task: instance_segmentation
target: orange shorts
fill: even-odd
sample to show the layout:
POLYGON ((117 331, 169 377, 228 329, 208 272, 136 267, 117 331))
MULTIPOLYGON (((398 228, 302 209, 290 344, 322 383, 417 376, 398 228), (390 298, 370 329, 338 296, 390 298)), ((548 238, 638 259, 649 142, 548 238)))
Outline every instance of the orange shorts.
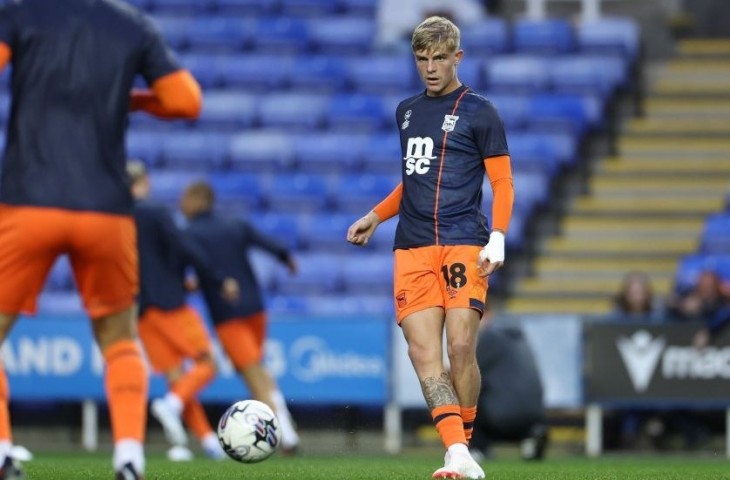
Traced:
POLYGON ((184 306, 177 309, 168 311, 155 308, 147 308, 139 321, 139 336, 144 346, 147 356, 152 367, 155 371, 164 373, 178 367, 187 359, 197 359, 207 354, 212 354, 212 344, 202 319, 195 309, 189 306, 184 306))
POLYGON ((478 272, 477 262, 481 246, 427 246, 415 248, 395 250, 394 273, 394 301, 398 323, 412 313, 432 307, 441 307, 445 310, 452 308, 471 308, 483 313, 488 285, 486 277, 481 277, 478 272))
POLYGON ((0 278, 2 282, 0 289, 0 312, 11 314, 23 313, 34 314, 37 309, 37 297, 44 285, 48 273, 59 255, 68 254, 78 289, 86 309, 93 319, 119 312, 133 305, 138 289, 138 267, 135 224, 131 216, 116 215, 91 212, 79 212, 61 209, 0 205, 0 278))
POLYGON ((226 354, 237 369, 241 369, 261 362, 263 358, 263 349, 266 332, 266 312, 259 312, 249 316, 228 320, 216 325, 217 335, 226 354))

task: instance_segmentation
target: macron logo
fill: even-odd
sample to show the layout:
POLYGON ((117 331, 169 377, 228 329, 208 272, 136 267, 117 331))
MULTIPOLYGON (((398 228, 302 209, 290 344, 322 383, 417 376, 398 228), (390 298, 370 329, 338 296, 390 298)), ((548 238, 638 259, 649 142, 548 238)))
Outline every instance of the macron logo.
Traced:
POLYGON ((644 330, 641 330, 634 333, 630 338, 622 337, 617 340, 617 346, 630 377, 634 387, 637 392, 643 392, 648 388, 666 343, 663 338, 652 338, 651 334, 644 330))

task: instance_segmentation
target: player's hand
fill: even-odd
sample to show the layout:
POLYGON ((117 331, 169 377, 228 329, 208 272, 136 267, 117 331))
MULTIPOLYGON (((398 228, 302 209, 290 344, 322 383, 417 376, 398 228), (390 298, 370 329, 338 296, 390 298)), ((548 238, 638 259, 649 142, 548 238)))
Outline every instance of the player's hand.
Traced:
POLYGON ((226 277, 223 281, 221 287, 221 295, 224 299, 230 303, 234 303, 238 301, 240 296, 240 288, 237 280, 231 277, 226 277))
POLYGON ((357 246, 365 246, 375 231, 380 222, 380 220, 376 214, 372 211, 355 222, 348 228, 347 235, 347 241, 357 246))
POLYGON ((499 231, 493 231, 490 236, 490 239, 486 246, 483 247, 479 254, 478 263, 478 268, 480 276, 486 276, 490 275, 503 265, 505 257, 505 241, 504 234, 499 231))

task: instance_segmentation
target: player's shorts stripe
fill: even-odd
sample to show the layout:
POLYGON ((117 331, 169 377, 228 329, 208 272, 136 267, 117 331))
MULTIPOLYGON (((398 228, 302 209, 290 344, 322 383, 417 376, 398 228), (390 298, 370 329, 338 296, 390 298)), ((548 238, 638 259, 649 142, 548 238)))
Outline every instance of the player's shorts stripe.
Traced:
POLYGON ((484 302, 480 300, 473 298, 470 299, 470 304, 469 304, 471 308, 478 309, 479 311, 483 311, 484 309, 484 302))

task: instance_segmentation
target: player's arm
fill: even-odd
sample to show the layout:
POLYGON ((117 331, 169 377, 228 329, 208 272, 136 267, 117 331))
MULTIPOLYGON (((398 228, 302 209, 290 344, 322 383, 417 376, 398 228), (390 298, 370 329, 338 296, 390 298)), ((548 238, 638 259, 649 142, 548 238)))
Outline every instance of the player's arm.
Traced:
POLYGON ((374 233, 380 223, 393 217, 399 213, 399 209, 402 197, 403 186, 401 181, 391 193, 368 213, 350 226, 347 233, 347 241, 358 246, 365 246, 374 233))
POLYGON ((4 69, 10 61, 12 57, 12 52, 10 46, 4 42, 0 42, 0 71, 4 70, 4 69))
POLYGON ((296 273, 297 269, 297 265, 289 249, 275 239, 259 231, 247 222, 240 221, 244 232, 243 238, 245 238, 246 244, 243 248, 250 246, 257 247, 267 252, 278 259, 281 263, 285 264, 292 274, 296 273))
POLYGON ((130 111, 144 111, 160 118, 180 118, 193 119, 198 117, 202 108, 202 94, 200 86, 188 70, 180 69, 159 78, 153 82, 150 89, 136 89, 131 92, 130 101, 130 111))
POLYGON ((487 158, 484 163, 493 194, 492 219, 492 230, 506 234, 511 218, 513 208, 514 196, 513 178, 512 174, 510 157, 506 155, 502 155, 494 157, 487 158))

